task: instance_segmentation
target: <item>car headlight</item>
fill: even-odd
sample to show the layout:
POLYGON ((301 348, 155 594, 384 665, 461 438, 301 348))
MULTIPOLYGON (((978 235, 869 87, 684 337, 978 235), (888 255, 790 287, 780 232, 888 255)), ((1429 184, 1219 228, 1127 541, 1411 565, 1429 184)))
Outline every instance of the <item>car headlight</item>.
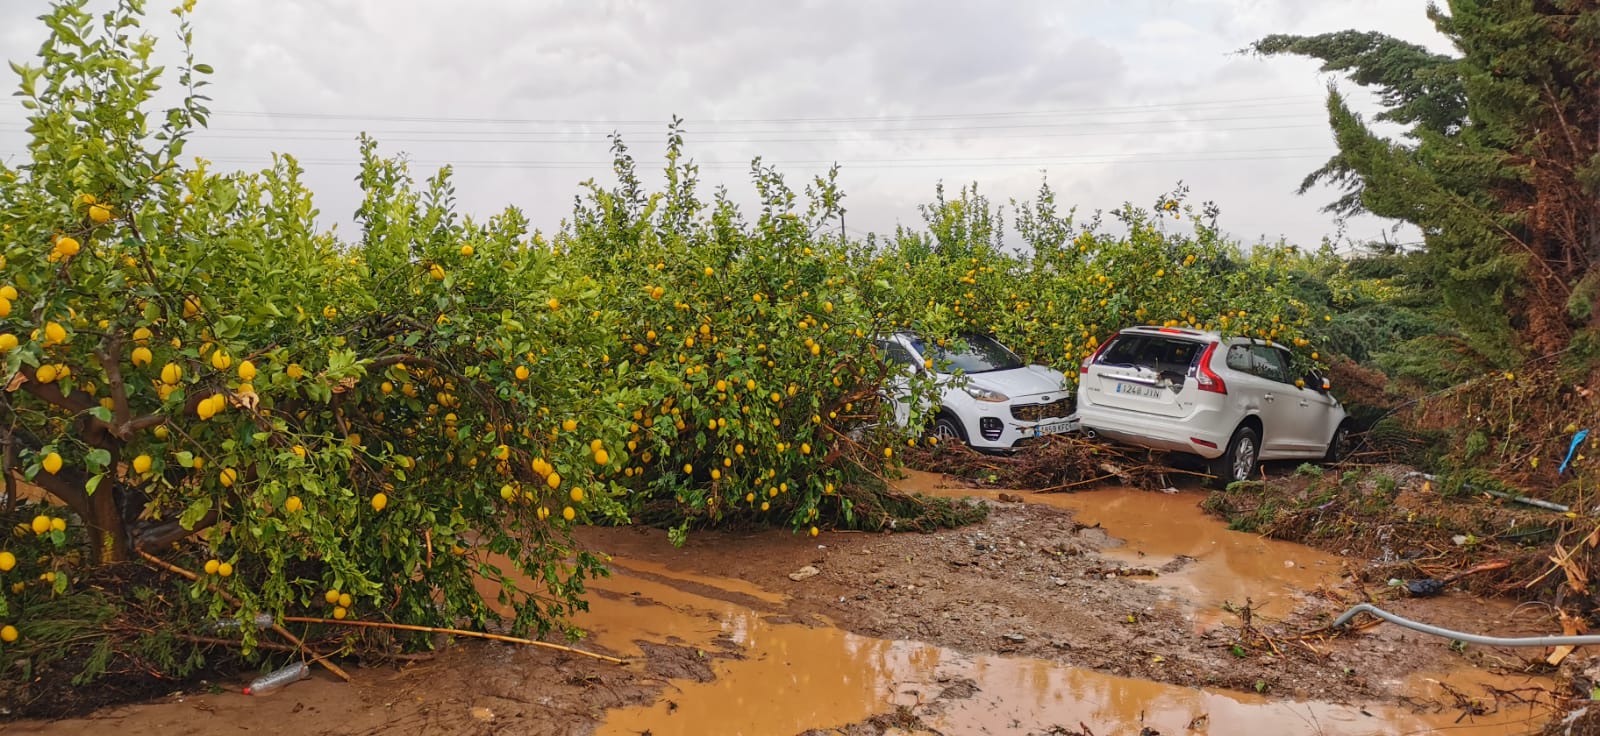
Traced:
POLYGON ((974 386, 966 386, 965 391, 976 400, 991 402, 1002 402, 1009 401, 1009 397, 1006 395, 997 391, 974 386))

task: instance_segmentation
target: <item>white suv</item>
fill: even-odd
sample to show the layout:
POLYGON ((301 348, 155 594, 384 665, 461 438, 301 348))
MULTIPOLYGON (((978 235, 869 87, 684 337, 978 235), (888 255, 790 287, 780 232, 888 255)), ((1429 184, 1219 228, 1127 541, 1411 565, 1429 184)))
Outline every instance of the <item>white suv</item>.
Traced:
POLYGON ((1075 430, 1076 422, 1071 418, 1073 398, 1062 372, 1040 365, 1027 365, 1016 354, 992 338, 981 335, 967 335, 943 348, 912 333, 897 333, 876 341, 882 359, 905 368, 890 384, 889 393, 896 403, 896 421, 903 426, 910 420, 909 381, 914 374, 932 378, 939 386, 939 407, 931 409, 929 432, 943 441, 961 441, 976 449, 995 451, 1012 449, 1040 436, 1075 430))
POLYGON ((1078 417, 1085 432, 1132 445, 1196 455, 1209 461, 1211 472, 1224 483, 1248 478, 1259 461, 1285 459, 1337 459, 1348 449, 1350 429, 1343 406, 1329 393, 1327 381, 1314 374, 1296 377, 1290 352, 1282 346, 1241 337, 1224 338, 1217 333, 1178 328, 1136 327, 1122 330, 1082 363, 1078 388, 1078 417))

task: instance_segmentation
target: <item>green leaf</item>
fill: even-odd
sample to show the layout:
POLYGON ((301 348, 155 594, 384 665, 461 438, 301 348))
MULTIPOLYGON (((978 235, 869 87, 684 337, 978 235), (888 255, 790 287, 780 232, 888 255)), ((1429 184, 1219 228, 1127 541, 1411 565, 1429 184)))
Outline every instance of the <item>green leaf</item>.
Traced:
POLYGON ((232 340, 238 337, 246 323, 246 319, 238 315, 229 315, 221 317, 217 322, 216 331, 217 336, 224 340, 232 340))
POLYGON ((214 70, 210 65, 202 63, 197 63, 192 67, 195 72, 201 74, 212 74, 214 70))
POLYGON ((186 530, 193 530, 196 526, 212 508, 214 502, 209 498, 198 498, 191 503, 180 516, 179 520, 180 526, 186 530))
POLYGON ((111 462, 111 455, 108 450, 96 448, 85 455, 85 462, 91 471, 98 472, 106 468, 111 462))
POLYGON ((97 473, 89 478, 85 485, 85 493, 92 496, 96 491, 98 487, 105 477, 104 473, 97 473))
POLYGON ((174 456, 180 466, 187 468, 192 468, 194 465, 194 457, 192 453, 188 451, 180 451, 174 456))
POLYGON ((88 411, 91 416, 103 422, 112 422, 114 417, 111 409, 98 405, 88 411))

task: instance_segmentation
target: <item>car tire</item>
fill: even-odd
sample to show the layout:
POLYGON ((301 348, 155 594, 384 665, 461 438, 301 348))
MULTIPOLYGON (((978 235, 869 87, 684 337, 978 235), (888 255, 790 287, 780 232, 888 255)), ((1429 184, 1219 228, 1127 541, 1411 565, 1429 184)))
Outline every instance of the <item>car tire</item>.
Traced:
POLYGON ((960 422, 948 414, 940 414, 936 418, 929 432, 930 436, 938 439, 939 443, 944 444, 956 443, 967 444, 967 439, 965 431, 960 422))
POLYGON ((1260 444, 1260 433, 1251 426, 1240 426, 1232 436, 1223 455, 1211 463, 1210 470, 1218 485, 1224 487, 1233 482, 1247 480, 1254 471, 1259 456, 1260 444))
POLYGON ((1324 461, 1329 464, 1338 463, 1347 457, 1352 449, 1352 429, 1348 420, 1342 422, 1335 430, 1331 438, 1324 457, 1324 461))

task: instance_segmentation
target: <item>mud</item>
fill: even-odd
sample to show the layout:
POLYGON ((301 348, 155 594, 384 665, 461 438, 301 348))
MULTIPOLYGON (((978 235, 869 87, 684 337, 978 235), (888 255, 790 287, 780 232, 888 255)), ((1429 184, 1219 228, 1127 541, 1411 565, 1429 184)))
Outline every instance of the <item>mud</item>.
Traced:
MULTIPOLYGON (((367 733, 693 734, 1076 733, 1499 734, 1535 731, 1547 714, 1549 682, 1524 660, 1539 654, 1462 646, 1384 626, 1349 635, 1296 638, 1374 591, 1354 590, 1343 569, 1362 563, 1227 530, 1195 508, 1199 494, 1107 491, 1063 496, 1020 494, 1027 503, 997 502, 988 522, 930 534, 825 533, 816 539, 776 531, 698 533, 675 549, 662 531, 633 528, 584 529, 583 543, 612 557, 614 577, 593 582, 590 610, 575 621, 590 633, 578 646, 631 658, 626 667, 511 645, 465 643, 402 669, 361 669, 350 686, 317 678, 262 699, 225 692, 175 695, 157 703, 110 710, 80 721, 8 724, 7 734, 72 734, 116 728, 127 736, 269 731, 274 734, 367 733), (797 582, 788 575, 809 564, 820 573, 797 582)), ((1511 635, 1558 631, 1546 612, 1448 593, 1437 599, 1391 601, 1400 613, 1457 628, 1511 635)), ((944 494, 988 493, 952 488, 936 476, 913 476, 912 487, 944 494)))

